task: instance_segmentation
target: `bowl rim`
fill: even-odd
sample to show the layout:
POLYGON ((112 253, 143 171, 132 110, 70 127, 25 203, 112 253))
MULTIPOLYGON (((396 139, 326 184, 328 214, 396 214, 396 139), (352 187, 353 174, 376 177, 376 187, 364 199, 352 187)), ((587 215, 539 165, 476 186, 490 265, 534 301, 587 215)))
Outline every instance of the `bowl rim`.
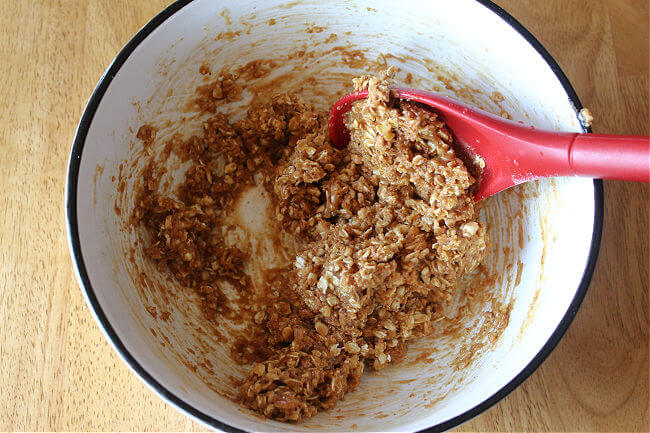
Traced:
MULTIPOLYGON (((104 73, 90 97, 77 128, 69 159, 65 191, 66 223, 70 253, 78 281, 90 310, 109 342, 127 365, 135 372, 140 379, 162 398, 186 415, 209 427, 229 432, 245 432, 197 409, 170 391, 150 374, 127 349, 111 325, 96 296, 82 255, 77 216, 77 188, 82 155, 87 135, 97 109, 112 80, 136 48, 160 25, 194 0, 177 0, 158 14, 139 30, 117 55, 104 73)), ((573 320, 585 296, 595 269, 602 236, 604 195, 602 179, 594 179, 594 220, 592 238, 586 265, 576 293, 566 312, 549 339, 529 363, 513 378, 488 398, 477 405, 448 420, 421 430, 419 432, 436 432, 448 430, 461 424, 492 407, 527 379, 542 363, 557 345, 573 320)), ((583 106, 568 79, 552 56, 532 34, 510 14, 490 0, 473 0, 494 13, 521 35, 541 56, 556 76, 574 107, 577 116, 583 106)), ((583 127, 585 133, 592 129, 583 127)))

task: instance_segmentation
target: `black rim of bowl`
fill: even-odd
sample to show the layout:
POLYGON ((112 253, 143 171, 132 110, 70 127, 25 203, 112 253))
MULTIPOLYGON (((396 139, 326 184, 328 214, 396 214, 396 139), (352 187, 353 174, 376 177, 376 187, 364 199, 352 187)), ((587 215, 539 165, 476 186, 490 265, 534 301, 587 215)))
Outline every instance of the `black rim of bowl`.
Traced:
MULTIPOLYGON (((69 162, 66 189, 66 204, 67 224, 71 253, 82 288, 94 314, 113 346, 128 365, 157 393, 190 416, 214 428, 230 432, 244 432, 244 430, 231 426, 195 408, 171 392, 162 384, 149 374, 126 348, 111 325, 98 301, 90 281, 81 250, 77 216, 77 196, 78 178, 82 154, 88 131, 101 100, 116 74, 137 46, 165 21, 194 0, 178 0, 156 16, 141 29, 118 54, 94 90, 81 119, 76 133, 69 162)), ((601 180, 594 180, 594 195, 595 213, 592 239, 587 263, 577 291, 566 313, 547 342, 532 360, 509 382, 490 397, 474 407, 451 419, 421 431, 430 432, 444 431, 459 425, 485 411, 502 399, 518 386, 536 370, 556 346, 566 331, 578 311, 590 283, 598 256, 603 224, 603 186, 601 180)), ((518 32, 540 55, 555 74, 575 108, 577 113, 582 107, 578 97, 566 76, 553 58, 537 39, 516 20, 504 10, 489 0, 475 0, 496 14, 518 32)))

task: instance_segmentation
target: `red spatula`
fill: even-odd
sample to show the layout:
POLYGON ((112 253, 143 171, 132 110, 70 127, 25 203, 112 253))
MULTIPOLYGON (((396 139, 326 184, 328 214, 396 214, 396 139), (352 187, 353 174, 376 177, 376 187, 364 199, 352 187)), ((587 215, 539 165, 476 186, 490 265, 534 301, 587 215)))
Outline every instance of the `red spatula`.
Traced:
MULTIPOLYGON (((400 99, 419 102, 431 107, 440 114, 454 134, 457 144, 466 155, 479 156, 484 160, 485 166, 474 194, 476 200, 483 199, 515 185, 540 178, 562 176, 577 176, 643 182, 650 182, 650 137, 615 135, 585 134, 543 131, 511 121, 433 93, 420 90, 394 88, 400 99)), ((344 122, 344 116, 352 106, 353 102, 368 96, 368 91, 347 94, 332 107, 329 118, 329 132, 333 145, 338 148, 347 147, 350 137, 344 122)))

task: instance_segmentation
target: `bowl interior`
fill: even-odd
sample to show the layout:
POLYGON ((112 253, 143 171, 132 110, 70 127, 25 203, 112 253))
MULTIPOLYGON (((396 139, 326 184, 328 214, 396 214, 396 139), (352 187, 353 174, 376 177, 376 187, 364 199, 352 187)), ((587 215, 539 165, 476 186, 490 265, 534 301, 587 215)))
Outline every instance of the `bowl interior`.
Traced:
MULTIPOLYGON (((587 265, 594 223, 594 184, 589 180, 564 178, 536 182, 501 193, 487 201, 480 216, 488 223, 492 249, 483 271, 467 278, 446 308, 449 319, 439 323, 439 334, 411 343, 407 361, 377 373, 366 373, 361 385, 334 408, 300 424, 285 424, 259 418, 236 403, 233 381, 247 373, 249 367, 233 363, 226 345, 206 325, 195 296, 153 268, 136 242, 147 242, 141 231, 129 225, 137 182, 147 158, 157 149, 145 150, 135 136, 140 124, 149 123, 158 128, 157 147, 174 134, 190 135, 200 129, 202 116, 187 107, 196 86, 205 82, 198 68, 205 63, 214 71, 256 60, 275 60, 271 74, 251 82, 251 88, 295 92, 324 111, 349 88, 351 77, 392 65, 399 67, 397 78, 403 85, 431 89, 544 129, 583 131, 575 110, 558 78, 537 51, 514 29, 490 9, 473 0, 409 2, 409 8, 395 8, 393 1, 224 2, 197 0, 186 5, 148 34, 133 50, 110 81, 89 124, 80 126, 80 134, 87 132, 80 160, 75 203, 79 241, 76 253, 78 272, 88 278, 85 287, 92 308, 114 344, 161 386, 157 391, 204 422, 217 420, 236 428, 258 431, 417 430, 445 422, 480 404, 511 381, 538 354, 567 312, 587 265)), ((265 244, 266 228, 257 216, 267 203, 258 195, 241 207, 252 223, 232 240, 253 239, 259 254, 258 268, 280 259, 265 244)), ((248 92, 244 101, 219 108, 234 118, 242 115, 252 95, 248 92)), ((170 158, 170 183, 183 173, 183 164, 170 158)), ((216 326, 226 340, 233 327, 226 320, 216 326)))

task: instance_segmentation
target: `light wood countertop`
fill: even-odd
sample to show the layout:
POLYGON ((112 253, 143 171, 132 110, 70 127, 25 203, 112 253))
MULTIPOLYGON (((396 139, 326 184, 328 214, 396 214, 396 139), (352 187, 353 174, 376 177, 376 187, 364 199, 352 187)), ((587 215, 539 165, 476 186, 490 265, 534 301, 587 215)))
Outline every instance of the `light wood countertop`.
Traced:
MULTIPOLYGON (((168 0, 139 1, 123 0, 3 1, 0 16, 0 172, 0 430, 203 430, 156 396, 126 366, 108 344, 91 315, 74 276, 66 238, 63 194, 67 160, 78 120, 93 89, 109 62, 137 30, 168 4, 168 0)), ((650 188, 646 185, 605 181, 605 222, 600 256, 590 288, 573 324, 552 354, 530 378, 496 406, 458 428, 463 431, 650 431, 649 418, 648 290, 650 188)), ((511 13, 539 39, 565 71, 585 106, 595 113, 594 132, 649 135, 648 50, 648 0, 498 0, 498 4, 511 13)))

